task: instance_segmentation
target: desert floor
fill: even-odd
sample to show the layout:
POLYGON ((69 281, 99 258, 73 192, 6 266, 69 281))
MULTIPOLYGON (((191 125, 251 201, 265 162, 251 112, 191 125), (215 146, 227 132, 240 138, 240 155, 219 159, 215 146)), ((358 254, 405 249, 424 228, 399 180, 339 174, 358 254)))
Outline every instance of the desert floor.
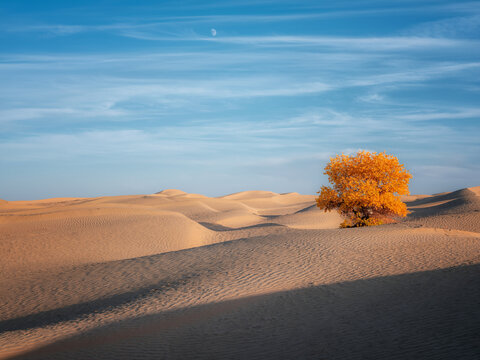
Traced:
POLYGON ((213 198, 171 190, 151 195, 89 198, 68 198, 33 201, 0 202, 0 358, 9 359, 480 359, 480 187, 431 196, 411 196, 405 198, 412 213, 400 223, 369 228, 337 229, 341 219, 337 213, 323 213, 314 206, 314 196, 253 191, 213 198))

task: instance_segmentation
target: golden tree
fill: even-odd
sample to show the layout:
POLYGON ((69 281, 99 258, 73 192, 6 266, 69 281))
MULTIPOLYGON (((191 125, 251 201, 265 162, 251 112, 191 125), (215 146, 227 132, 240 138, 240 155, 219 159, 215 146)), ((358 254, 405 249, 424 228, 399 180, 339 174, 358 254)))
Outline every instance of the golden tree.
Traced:
POLYGON ((323 186, 316 201, 319 208, 328 211, 337 209, 347 218, 340 227, 352 227, 377 225, 387 222, 392 222, 395 216, 407 216, 406 205, 400 200, 399 195, 409 195, 408 185, 411 175, 398 160, 395 156, 389 155, 384 152, 380 153, 364 151, 360 151, 355 155, 338 155, 330 160, 325 169, 324 175, 328 175, 329 181, 333 186, 331 187, 323 186))

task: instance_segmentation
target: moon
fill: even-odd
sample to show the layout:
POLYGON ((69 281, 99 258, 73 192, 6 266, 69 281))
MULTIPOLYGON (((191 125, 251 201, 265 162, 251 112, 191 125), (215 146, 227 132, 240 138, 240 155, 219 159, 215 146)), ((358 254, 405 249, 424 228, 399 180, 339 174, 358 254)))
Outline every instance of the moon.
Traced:
POLYGON ((216 29, 212 28, 211 31, 212 36, 216 36, 217 32, 216 29))

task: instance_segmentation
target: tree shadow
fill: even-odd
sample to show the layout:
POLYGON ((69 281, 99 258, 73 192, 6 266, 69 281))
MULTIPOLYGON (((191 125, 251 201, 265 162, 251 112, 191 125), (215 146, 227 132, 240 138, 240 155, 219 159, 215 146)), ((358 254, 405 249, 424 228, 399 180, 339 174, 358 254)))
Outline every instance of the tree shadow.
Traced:
POLYGON ((480 264, 316 286, 289 291, 279 292, 169 311, 123 321, 84 333, 31 351, 14 359, 221 359, 474 359, 480 359, 480 264))

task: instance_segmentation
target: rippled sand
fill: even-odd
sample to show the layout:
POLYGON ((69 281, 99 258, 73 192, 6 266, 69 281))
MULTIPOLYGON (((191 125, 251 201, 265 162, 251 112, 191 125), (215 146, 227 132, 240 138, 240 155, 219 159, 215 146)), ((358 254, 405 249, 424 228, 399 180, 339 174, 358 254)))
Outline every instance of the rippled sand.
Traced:
POLYGON ((152 195, 86 198, 51 199, 36 201, 0 202, 0 358, 29 359, 373 359, 479 359, 480 353, 480 187, 432 196, 411 196, 407 198, 411 215, 398 224, 356 229, 337 229, 342 217, 335 213, 323 213, 314 206, 314 196, 253 191, 212 198, 171 189, 152 195))

